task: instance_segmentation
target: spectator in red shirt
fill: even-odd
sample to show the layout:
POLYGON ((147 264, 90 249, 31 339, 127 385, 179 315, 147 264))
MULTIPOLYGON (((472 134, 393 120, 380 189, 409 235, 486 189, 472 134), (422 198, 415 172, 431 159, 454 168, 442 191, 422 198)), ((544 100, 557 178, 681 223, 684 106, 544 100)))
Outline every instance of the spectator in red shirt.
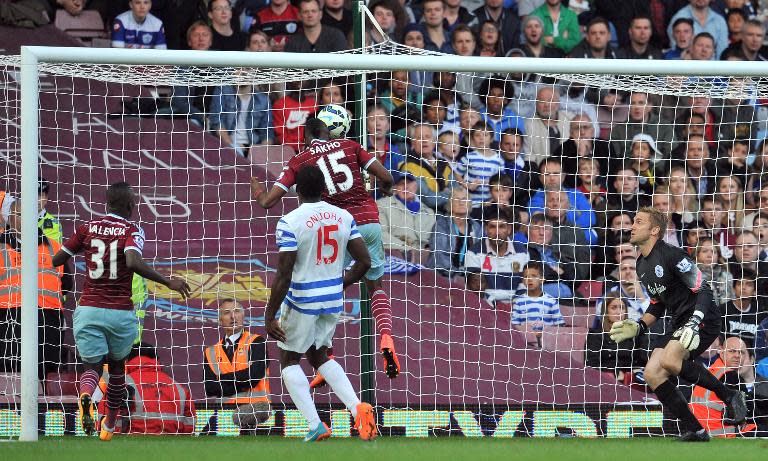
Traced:
POLYGON ((268 6, 258 11, 252 23, 251 28, 256 28, 261 30, 267 34, 270 38, 272 50, 276 52, 283 51, 288 37, 294 34, 298 31, 299 23, 299 12, 297 8, 290 4, 288 0, 272 0, 268 6))
POLYGON ((307 96, 302 90, 301 86, 302 82, 290 82, 286 84, 286 88, 285 95, 274 103, 273 108, 273 120, 276 138, 277 143, 285 145, 294 148, 297 152, 301 150, 303 143, 303 133, 304 125, 308 117, 317 113, 317 105, 314 96, 307 96))

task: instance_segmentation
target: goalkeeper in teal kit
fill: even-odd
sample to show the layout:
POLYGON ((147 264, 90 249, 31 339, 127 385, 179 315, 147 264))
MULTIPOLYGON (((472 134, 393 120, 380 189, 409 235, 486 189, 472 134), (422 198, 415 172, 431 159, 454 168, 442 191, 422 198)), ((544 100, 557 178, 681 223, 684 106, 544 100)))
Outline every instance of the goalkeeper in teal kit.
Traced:
POLYGON ((737 425, 744 423, 747 410, 743 393, 728 388, 702 365, 694 360, 711 345, 720 334, 721 315, 705 275, 701 272, 683 249, 666 244, 661 238, 666 232, 667 216, 654 208, 647 207, 639 210, 633 223, 630 242, 639 247, 641 254, 636 263, 636 271, 641 282, 651 297, 651 305, 639 321, 629 320, 613 323, 610 337, 617 342, 647 333, 648 327, 666 314, 671 317, 668 333, 653 343, 653 350, 644 372, 645 379, 665 408, 681 421, 682 433, 680 441, 708 441, 710 437, 690 410, 684 396, 677 387, 675 375, 714 392, 725 404, 724 424, 737 425))

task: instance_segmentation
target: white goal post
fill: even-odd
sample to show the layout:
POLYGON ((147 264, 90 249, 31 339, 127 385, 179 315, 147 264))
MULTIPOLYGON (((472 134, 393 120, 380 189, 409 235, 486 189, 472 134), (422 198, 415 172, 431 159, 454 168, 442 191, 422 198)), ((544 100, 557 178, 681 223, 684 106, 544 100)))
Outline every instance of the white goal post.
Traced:
MULTIPOLYGON (((38 165, 39 145, 38 133, 39 99, 39 81, 41 73, 63 64, 159 66, 189 66, 223 68, 322 70, 350 71, 350 75, 357 73, 398 70, 471 73, 475 72, 498 73, 533 73, 554 75, 573 74, 610 80, 616 75, 649 76, 648 83, 663 92, 665 86, 671 88, 665 77, 686 76, 709 77, 755 77, 768 76, 768 62, 674 61, 501 58, 413 55, 391 56, 368 54, 312 54, 184 51, 78 48, 24 46, 21 51, 21 204, 22 228, 33 229, 37 226, 38 165)), ((22 260, 22 342, 21 427, 20 440, 32 441, 38 438, 37 315, 37 258, 27 257, 22 260)), ((34 232, 25 232, 22 238, 22 254, 36 255, 37 240, 34 232)), ((59 75, 68 75, 65 67, 59 75)))

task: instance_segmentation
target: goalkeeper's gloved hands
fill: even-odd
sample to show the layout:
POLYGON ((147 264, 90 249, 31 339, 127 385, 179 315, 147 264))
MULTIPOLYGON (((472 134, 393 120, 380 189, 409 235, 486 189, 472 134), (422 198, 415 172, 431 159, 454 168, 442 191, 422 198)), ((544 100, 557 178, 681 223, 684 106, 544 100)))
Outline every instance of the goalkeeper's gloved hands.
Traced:
POLYGON ((610 338, 618 343, 637 336, 641 329, 640 324, 634 320, 629 319, 613 323, 610 332, 610 338))
POLYGON ((703 313, 699 311, 695 311, 693 314, 685 324, 673 333, 673 338, 679 341, 684 348, 689 351, 692 351, 698 348, 700 343, 699 326, 703 318, 703 313))

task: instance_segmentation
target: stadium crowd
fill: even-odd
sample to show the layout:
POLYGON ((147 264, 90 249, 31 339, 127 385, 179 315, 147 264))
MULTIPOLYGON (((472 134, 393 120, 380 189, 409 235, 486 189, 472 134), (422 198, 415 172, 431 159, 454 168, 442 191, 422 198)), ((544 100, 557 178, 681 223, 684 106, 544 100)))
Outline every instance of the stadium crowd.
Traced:
MULTIPOLYGON (((665 242, 685 248, 710 278, 717 302, 723 306, 722 338, 710 362, 738 373, 737 383, 749 390, 768 379, 768 149, 768 103, 737 79, 703 82, 741 89, 739 98, 667 96, 645 92, 602 89, 536 75, 493 75, 394 71, 378 75, 369 85, 365 97, 369 147, 396 178, 395 195, 378 198, 386 252, 435 270, 477 292, 498 309, 511 309, 513 326, 539 337, 545 327, 567 324, 559 305, 590 304, 595 310, 585 347, 586 364, 614 374, 619 382, 643 384, 636 372, 646 363, 648 344, 615 344, 607 334, 614 321, 639 318, 651 302, 635 271, 636 251, 628 239, 636 210, 649 204, 669 215, 665 242)), ((418 51, 477 56, 556 58, 767 61, 768 2, 743 0, 490 0, 479 3, 455 0, 372 0, 368 6, 382 30, 368 26, 368 45, 392 40, 418 51)), ((84 8, 97 10, 108 25, 112 47, 272 52, 333 52, 352 48, 352 13, 342 0, 231 0, 142 0, 116 1, 52 0, 51 5, 76 18, 84 8)), ((301 148, 303 122, 325 104, 341 104, 354 111, 351 81, 336 78, 325 81, 290 82, 282 86, 174 87, 164 111, 204 128, 243 157, 262 146, 301 148)))

